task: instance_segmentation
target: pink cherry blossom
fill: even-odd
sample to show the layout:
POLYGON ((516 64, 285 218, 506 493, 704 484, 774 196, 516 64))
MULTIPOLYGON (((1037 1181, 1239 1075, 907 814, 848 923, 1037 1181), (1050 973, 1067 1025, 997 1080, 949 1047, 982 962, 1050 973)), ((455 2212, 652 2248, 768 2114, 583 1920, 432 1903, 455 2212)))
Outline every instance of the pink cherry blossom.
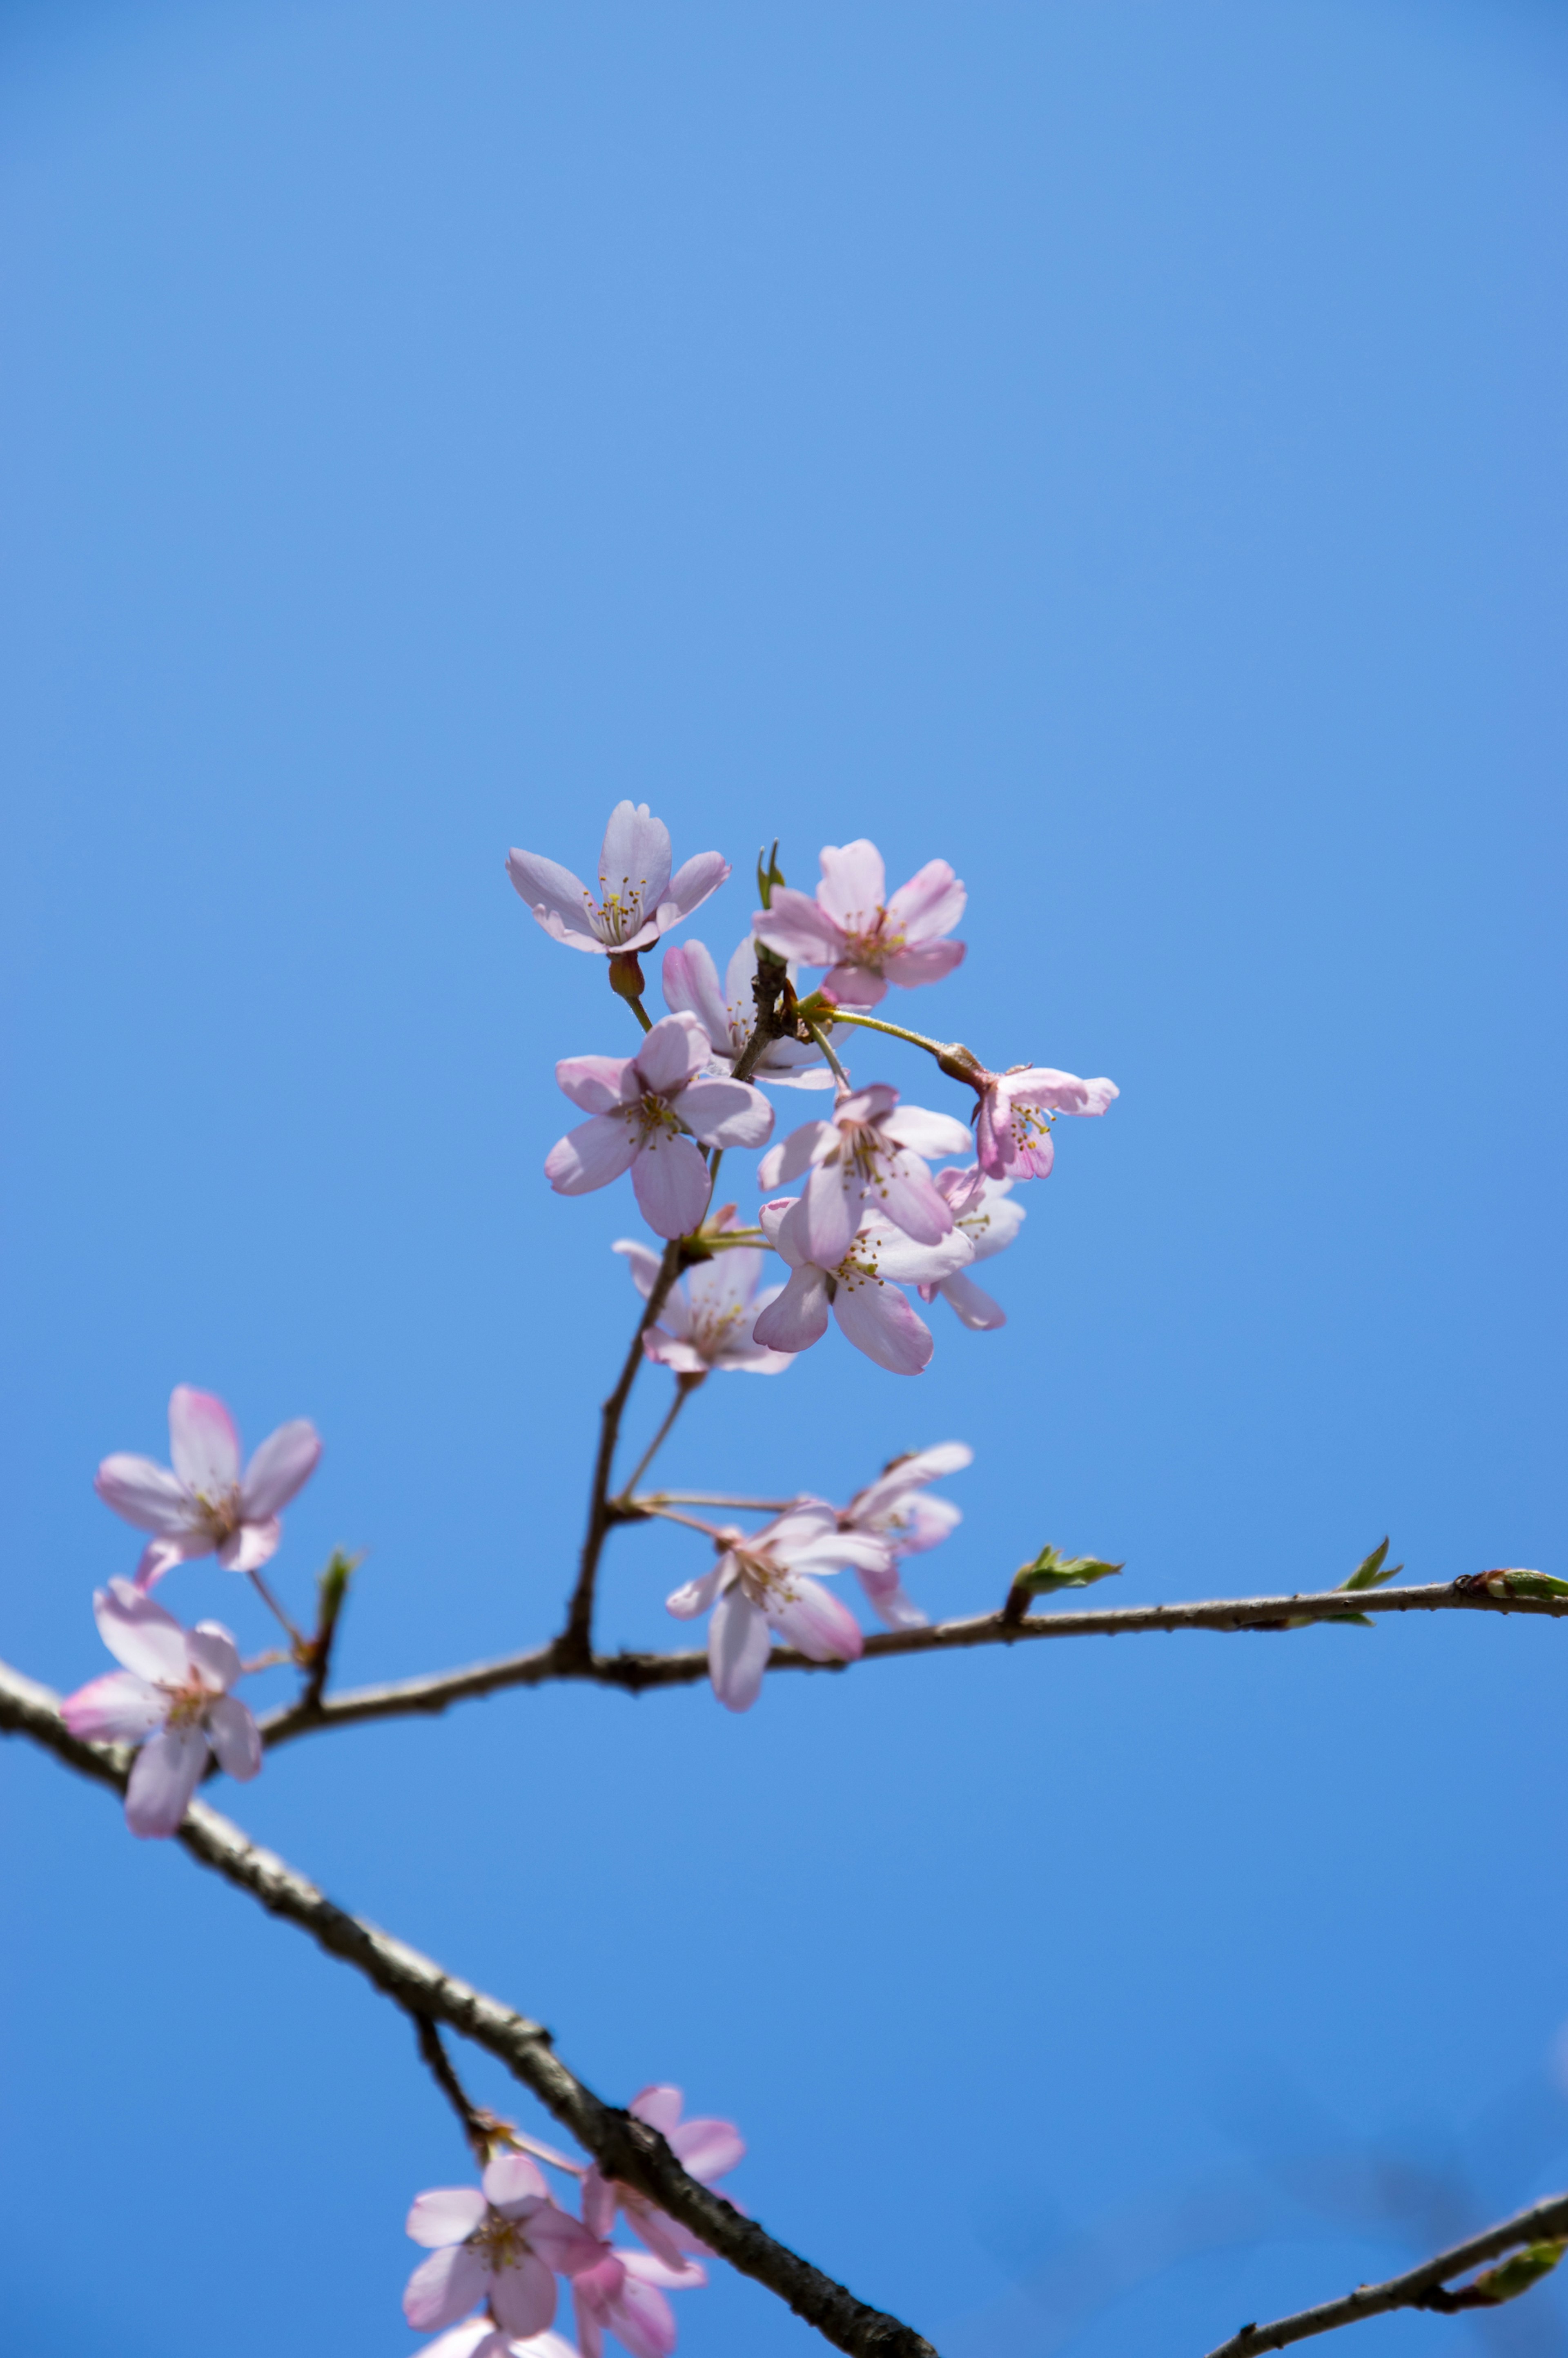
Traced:
POLYGON ((604 2332, 611 2332, 633 2358, 667 2358, 676 2344, 676 2325, 664 2289, 693 2289, 707 2283, 706 2271, 696 2262, 679 2258, 672 2265, 644 2250, 615 2247, 604 2241, 593 2266, 573 2273, 572 2290, 581 2358, 602 2358, 604 2332))
POLYGON ((938 1281, 962 1268, 973 1258, 971 1240, 955 1227, 936 1246, 917 1245, 905 1234, 875 1218, 864 1221, 846 1254, 833 1264, 816 1259, 809 1249, 802 1212, 804 1199, 780 1198, 762 1206, 758 1217, 766 1236, 792 1271, 783 1293, 756 1319, 753 1339, 773 1349, 796 1353, 811 1347, 826 1333, 830 1308, 848 1341, 890 1372, 916 1375, 929 1363, 933 1347, 931 1333, 913 1309, 899 1285, 938 1281))
POLYGON ((580 2223, 554 2205, 536 2164, 524 2154, 508 2151, 489 2162, 480 2187, 434 2189, 417 2196, 406 2221, 408 2236, 431 2252, 409 2279, 403 2302, 406 2320, 417 2330, 434 2331, 451 2326, 482 2299, 503 2334, 525 2341, 551 2325, 557 2304, 556 2276, 594 2266, 600 2257, 600 2244, 580 2223))
MULTIPOLYGON (((949 1203, 957 1228, 971 1239, 976 1261, 993 1257, 1013 1242, 1026 1215, 1022 1206, 1010 1199, 1013 1180, 988 1178, 976 1165, 962 1171, 947 1170, 937 1174, 936 1184, 949 1203)), ((1005 1311, 962 1270, 946 1278, 920 1284, 918 1291, 926 1303, 941 1293, 965 1325, 978 1331, 995 1330, 1007 1323, 1005 1311)))
POLYGON ((545 1172, 556 1192, 575 1195, 599 1188, 630 1169, 640 1208, 654 1232, 669 1239, 688 1234, 700 1224, 710 1194, 709 1172, 694 1141, 719 1147, 761 1145, 772 1131, 773 1110, 760 1090, 734 1080, 698 1076, 711 1052, 707 1037, 694 1015, 678 1012, 654 1023, 633 1057, 580 1056, 557 1064, 559 1087, 591 1118, 559 1140, 546 1160, 545 1172))
MULTIPOLYGON (((721 991, 713 957, 699 940, 673 946, 664 954, 661 980, 666 1005, 674 1011, 689 1011, 697 1017, 714 1051, 710 1070, 726 1076, 750 1040, 755 1024, 755 1002, 752 987, 757 967, 756 943, 749 936, 731 955, 721 991)), ((753 1078, 770 1085, 816 1089, 832 1087, 834 1076, 816 1047, 794 1039, 770 1041, 752 1070, 753 1078)))
POLYGON ((813 1259, 830 1268, 844 1257, 868 1211, 921 1243, 934 1246, 952 1231, 953 1217, 947 1200, 935 1185, 925 1158, 967 1152, 971 1142, 968 1128, 950 1116, 899 1103, 897 1091, 883 1084, 838 1095, 831 1118, 804 1123, 762 1158, 757 1183, 769 1191, 807 1174, 797 1228, 813 1259))
MULTIPOLYGON (((704 2185, 712 2185, 737 2165, 745 2153, 745 2144, 732 2122, 716 2118, 682 2119, 683 2096, 680 2088, 657 2084, 643 2089, 630 2102, 629 2112, 662 2135, 687 2174, 704 2185)), ((708 2247, 640 2193, 591 2167, 584 2180, 583 2217, 595 2234, 607 2238, 612 2231, 617 2208, 624 2212, 627 2223, 657 2256, 672 2267, 679 2266, 687 2255, 706 2254, 708 2247)))
POLYGON ((839 1512, 839 1527, 881 1541, 886 1551, 885 1563, 877 1569, 860 1568, 857 1574, 871 1605, 886 1625, 893 1628, 924 1626, 929 1617, 903 1590, 900 1569, 903 1557, 927 1550, 946 1538, 961 1520, 961 1510, 947 1498, 921 1496, 928 1483, 965 1468, 973 1461, 973 1451, 967 1443, 948 1442, 894 1459, 839 1512))
POLYGON ((990 1179, 1049 1176, 1054 1157, 1048 1116, 1055 1111, 1077 1116, 1102 1115, 1120 1093, 1116 1085, 1105 1077, 1087 1081, 1053 1068, 1019 1065, 1000 1074, 981 1070, 975 1085, 980 1092, 977 1113, 977 1150, 979 1167, 990 1179))
POLYGON ((579 2358, 573 2344, 551 2331, 520 2340, 510 2337, 496 2327, 488 2314, 466 2320, 421 2348, 415 2358, 579 2358))
POLYGON ((274 1555, 281 1537, 280 1509, 296 1495, 315 1468, 323 1446, 311 1422, 298 1418, 277 1428, 257 1449, 241 1476, 241 1442, 228 1409, 219 1398, 181 1384, 172 1393, 168 1409, 172 1470, 143 1456, 116 1453, 102 1461, 93 1486, 105 1504, 137 1529, 156 1534, 145 1550, 135 1575, 138 1585, 149 1586, 175 1563, 215 1552, 222 1566, 243 1572, 258 1569, 274 1555))
POLYGON ((665 1601, 670 1613, 688 1619, 712 1608, 708 1650, 712 1684, 718 1699, 733 1712, 748 1710, 760 1692, 773 1628, 812 1660, 858 1660, 864 1645, 861 1631, 849 1611, 811 1575, 883 1560, 881 1542, 838 1530, 835 1509, 822 1502, 806 1499, 755 1532, 728 1531, 728 1545, 714 1569, 678 1590, 665 1601))
POLYGON ((730 876, 730 866, 718 852, 705 852, 687 861, 672 879, 670 837, 663 822, 651 816, 648 806, 622 799, 611 813, 600 853, 598 876, 600 896, 597 901, 575 874, 547 858, 514 848, 508 854, 507 867, 513 884, 537 921, 555 940, 586 952, 612 955, 643 949, 688 916, 730 876))
POLYGON ((225 1772, 243 1782, 255 1776, 263 1763, 260 1733, 249 1708, 229 1692, 243 1673, 234 1638, 221 1624, 205 1620, 188 1629, 134 1583, 117 1577, 94 1595, 94 1614, 103 1641, 124 1667, 91 1682, 63 1701, 60 1714, 72 1733, 87 1740, 141 1744, 131 1771, 125 1802, 126 1823, 138 1837, 166 1837, 176 1832, 211 1756, 225 1772))
MULTIPOLYGON (((737 1246, 719 1252, 710 1262, 699 1263, 669 1290, 657 1323, 643 1337, 645 1357, 680 1375, 701 1377, 714 1369, 775 1375, 793 1364, 789 1355, 768 1349, 753 1341, 752 1330, 756 1315, 783 1291, 777 1284, 758 1290, 766 1258, 759 1249, 737 1246)), ((660 1257, 641 1242, 622 1238, 611 1249, 625 1257, 637 1291, 647 1300, 660 1270, 660 1257)))
POLYGON ((888 899, 882 857, 871 842, 860 839, 843 847, 825 847, 819 858, 823 875, 814 898, 786 886, 774 888, 771 908, 753 914, 753 935, 783 958, 830 968, 822 986, 827 995, 845 1006, 871 1007, 884 998, 888 981, 908 988, 935 981, 952 971, 966 955, 964 944, 943 939, 962 917, 967 892, 946 862, 934 859, 888 899))

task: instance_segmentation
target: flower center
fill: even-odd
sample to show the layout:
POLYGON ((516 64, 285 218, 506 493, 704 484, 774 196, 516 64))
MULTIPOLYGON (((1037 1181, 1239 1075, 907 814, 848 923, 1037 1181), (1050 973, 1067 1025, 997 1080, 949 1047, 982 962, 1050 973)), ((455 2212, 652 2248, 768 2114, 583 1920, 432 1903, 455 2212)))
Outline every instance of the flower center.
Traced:
POLYGON ((736 1549, 734 1554, 741 1585, 755 1604, 765 1610, 791 1602, 796 1593, 795 1584, 787 1569, 767 1557, 736 1549))
POLYGON ((208 1691, 194 1682, 185 1686, 165 1690, 172 1697, 165 1725, 170 1732, 181 1732, 200 1725, 207 1709, 214 1698, 208 1691))
POLYGON ((636 1105, 627 1109, 628 1115, 639 1127, 639 1147, 655 1145, 660 1131, 672 1136, 680 1134, 682 1126, 665 1098, 646 1089, 636 1105))
POLYGON ((233 1536, 240 1527, 243 1518, 239 1486, 232 1485, 215 1497, 200 1491, 194 1492, 194 1500, 205 1529, 215 1545, 221 1545, 233 1536))
MULTIPOLYGON (((596 904, 585 889, 584 898, 591 927, 601 940, 618 945, 640 929, 643 922, 643 896, 646 887, 646 878, 633 883, 629 878, 622 878, 620 892, 607 892, 601 903, 596 904)), ((607 881, 601 875, 600 881, 602 888, 607 881)))
POLYGON ((492 2208, 484 2220, 468 2240, 492 2274, 520 2266, 531 2250, 521 2221, 509 2219, 492 2208))

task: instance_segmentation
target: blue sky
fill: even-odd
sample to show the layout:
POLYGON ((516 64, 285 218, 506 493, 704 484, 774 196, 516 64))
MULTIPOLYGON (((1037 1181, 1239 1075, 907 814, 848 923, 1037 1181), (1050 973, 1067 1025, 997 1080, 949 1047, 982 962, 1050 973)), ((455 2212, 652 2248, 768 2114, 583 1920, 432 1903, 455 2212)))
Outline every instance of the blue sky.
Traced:
MULTIPOLYGON (((232 4, 8 9, 0 19, 8 813, 2 914, 6 1572, 0 1654, 64 1688, 103 1668, 88 1597, 135 1550, 89 1487, 107 1450, 160 1450, 175 1380, 222 1391, 250 1439, 308 1412, 328 1441, 276 1567, 297 1598, 334 1541, 370 1550, 342 1643, 345 1677, 389 1675, 528 1644, 554 1624, 579 1529, 596 1403, 630 1331, 629 1193, 557 1201, 538 1169, 564 1119, 554 1059, 626 1044, 599 968, 546 943, 503 875, 514 841, 586 869, 623 794, 738 872, 691 928, 722 957, 745 929, 758 841, 807 883, 821 843, 873 836, 896 878, 941 854, 968 882, 968 962, 949 985, 901 1004, 988 1054, 1115 1076, 1123 1096, 1104 1123, 1072 1124, 996 1283, 1011 1324, 981 1337, 943 1317, 927 1376, 881 1377, 834 1338, 778 1383, 712 1382, 668 1452, 671 1479, 848 1493, 898 1448, 968 1437, 963 1528, 914 1582, 934 1613, 982 1609, 1043 1541, 1126 1560, 1127 1599, 1333 1584, 1387 1531, 1414 1579, 1563 1560, 1563 210, 1568 50, 1554 10, 1479 4, 896 6, 232 4)), ((1562 1631, 1461 1617, 1355 1632, 1059 1646, 776 1682, 744 1721, 692 1694, 546 1693, 300 1745, 222 1803, 331 1891, 552 2025, 565 2056, 607 2095, 667 2077, 749 2136, 737 2192, 777 2233, 961 2358, 1202 2352, 1236 2326, 1395 2266, 1410 2248, 1368 2190, 1399 2161, 1413 2234, 1468 2226, 1568 2177, 1568 2103, 1552 2076, 1568 1966, 1556 1801, 1568 1759, 1562 1631)), ((4 2309, 27 2358, 396 2353, 411 2192, 465 2174, 463 2151, 392 2009, 38 1757, 1 1757, 4 2309)), ((605 1635, 654 1641, 700 1541, 631 1532, 614 1545, 605 1635)), ((816 2346, 768 2295, 731 2278, 683 2307, 690 2358, 816 2346)), ((263 1637, 240 1585, 207 1565, 173 1575, 169 1600, 263 1637)), ((1471 2327, 1409 2318, 1359 2329, 1368 2357, 1459 2344, 1471 2327)), ((1563 2347, 1549 2294, 1498 2348, 1563 2347)), ((897 1048, 861 1071, 948 1104, 897 1048)))

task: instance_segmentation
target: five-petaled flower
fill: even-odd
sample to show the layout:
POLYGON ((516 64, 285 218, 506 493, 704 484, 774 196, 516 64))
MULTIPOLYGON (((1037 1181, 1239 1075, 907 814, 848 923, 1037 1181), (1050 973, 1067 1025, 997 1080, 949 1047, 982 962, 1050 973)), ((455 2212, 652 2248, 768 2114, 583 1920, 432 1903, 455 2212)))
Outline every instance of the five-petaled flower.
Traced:
POLYGON ((971 1144, 968 1130, 954 1117, 898 1102, 898 1091, 881 1084, 838 1096, 831 1118, 803 1124, 764 1155, 758 1168, 758 1184, 769 1192, 807 1173, 796 1230, 813 1260, 832 1268, 848 1253, 865 1216, 879 1217, 923 1245, 935 1245, 953 1230, 953 1211, 933 1181, 925 1158, 966 1152, 971 1144))
MULTIPOLYGON (((657 2084, 642 2089, 627 2107, 633 2116, 660 2132, 687 2175, 708 2187, 726 2174, 744 2157, 745 2145, 733 2123, 706 2116, 682 2120, 683 2096, 679 2087, 657 2084)), ((596 2234, 608 2238, 618 2208, 623 2211, 629 2226, 670 2266, 678 2266, 688 2255, 707 2253, 708 2247, 640 2193, 602 2173, 593 2165, 584 2180, 583 2217, 596 2234)))
POLYGON ((322 1444, 311 1422, 299 1418, 279 1427, 257 1448, 242 1476, 240 1439, 229 1412, 221 1399, 181 1384, 172 1391, 168 1411, 172 1470, 137 1455, 115 1454, 101 1462, 93 1485, 103 1503, 135 1527, 155 1535, 144 1552, 135 1575, 138 1585, 150 1586, 172 1563, 215 1552, 222 1566, 243 1572, 258 1569, 274 1555, 281 1537, 280 1509, 297 1493, 319 1462, 322 1444))
POLYGON ((672 1594, 665 1605, 676 1617, 691 1618, 713 1607, 707 1647, 715 1695, 731 1711, 743 1712, 755 1701, 763 1677, 773 1628, 814 1661, 858 1660, 863 1646, 862 1633, 848 1609, 812 1576, 883 1560, 881 1542, 839 1530, 835 1509, 819 1501, 804 1500, 757 1531, 727 1531, 725 1551, 711 1571, 672 1594))
POLYGON ((888 1371, 909 1375, 921 1373, 933 1355, 932 1336, 899 1286, 939 1282, 967 1265, 974 1253, 969 1238, 956 1226, 935 1246, 921 1245, 880 1218, 865 1220, 842 1258, 831 1262, 818 1259, 810 1248, 803 1219, 804 1198, 785 1197, 763 1205, 758 1216, 765 1235, 791 1269, 784 1290, 754 1322, 753 1339, 773 1349, 797 1353, 817 1342, 827 1331, 829 1309, 852 1345, 888 1371))
POLYGON ((583 1056, 557 1064, 557 1085, 589 1118, 557 1141, 546 1161, 546 1173, 557 1193, 577 1195, 605 1185, 630 1169, 640 1208, 655 1233, 671 1239, 692 1232, 701 1220, 710 1194, 709 1172, 693 1139, 711 1146, 758 1146, 765 1141, 773 1129, 773 1109, 758 1088, 730 1079, 700 1076, 711 1052, 707 1037, 694 1015, 679 1012, 654 1023, 633 1057, 583 1056))
MULTIPOLYGON (((936 1184, 950 1205, 956 1228, 970 1239, 976 1262, 995 1256, 1012 1243, 1026 1216, 1023 1207, 1011 1199, 1012 1179, 989 1179, 977 1165, 962 1170, 946 1170, 937 1174, 936 1184)), ((942 1280, 923 1282, 917 1290, 926 1303, 941 1293, 965 1325, 978 1331, 995 1330, 1007 1323, 1005 1311, 963 1269, 942 1280)))
POLYGON ((951 1441, 892 1459, 877 1479, 856 1495, 839 1513, 839 1528, 881 1541, 886 1552, 884 1563, 875 1569, 859 1568, 858 1576, 870 1603, 887 1626, 897 1628, 924 1626, 929 1617, 903 1590, 900 1568, 904 1556, 927 1550, 947 1537, 961 1519, 961 1510, 947 1498, 922 1496, 926 1485, 969 1466, 974 1453, 968 1444, 951 1441))
POLYGON ((651 815, 648 806, 623 800, 611 811, 599 862, 600 898, 596 900, 575 874, 547 858, 514 848, 508 854, 507 870, 514 887, 542 927, 556 940, 588 953, 614 955, 645 948, 688 916, 730 876, 730 864, 715 850, 694 856, 672 878, 669 830, 651 815))
POLYGON ((522 2340, 542 2332, 552 2324, 557 2304, 556 2272, 567 2275, 594 2266, 602 2256, 598 2238, 550 2200, 541 2171, 526 2155, 508 2151, 489 2162, 480 2188, 442 2188, 417 2195, 406 2219, 406 2234, 431 2254, 413 2273, 404 2297, 404 2314, 416 2330, 434 2331, 452 2325, 482 2299, 503 2333, 522 2340))
MULTIPOLYGON (((643 1335, 644 1356, 681 1376, 701 1378, 713 1369, 770 1374, 784 1371, 792 1363, 789 1356, 755 1343, 752 1330, 756 1316, 783 1289, 776 1285, 759 1289, 765 1257, 758 1248, 741 1246, 719 1250, 711 1260, 697 1264, 667 1293, 656 1324, 643 1335)), ((626 1258, 633 1283, 645 1301, 650 1295, 660 1271, 660 1257, 640 1241, 621 1238, 611 1249, 626 1258)), ((716 1221, 705 1227, 705 1236, 719 1226, 716 1221)))
POLYGON ((188 1629, 135 1584, 117 1577, 94 1595, 94 1614, 103 1643, 124 1667, 93 1680, 63 1701, 60 1714, 73 1734, 85 1739, 142 1745, 132 1768, 125 1798, 125 1823, 138 1837, 166 1837, 176 1832, 211 1756, 228 1774, 243 1782, 255 1775, 263 1763, 260 1733, 248 1707, 230 1693, 243 1668, 232 1633, 216 1622, 203 1621, 188 1629))
MULTIPOLYGON (((673 1011, 695 1013, 714 1050, 710 1070, 727 1075, 751 1039, 757 1012, 752 987, 757 968, 756 943, 749 936, 731 955, 721 990, 715 961, 700 941, 671 946, 663 956, 661 980, 666 1005, 673 1011)), ((768 1041, 752 1070, 753 1076, 773 1086, 823 1089, 833 1085, 834 1076, 816 1046, 788 1038, 768 1041)))
POLYGON ((1102 1116, 1120 1093, 1115 1083, 1102 1076, 1089 1081, 1054 1068, 1018 1065, 1000 1074, 981 1070, 975 1084, 979 1093, 976 1121, 977 1151, 979 1168, 990 1179, 1046 1177, 1052 1170, 1054 1150, 1048 1116, 1056 1112, 1077 1116, 1102 1116))
POLYGON ((770 908, 753 914, 753 931, 757 938, 784 959, 829 968, 821 989, 842 1005, 870 1008, 884 998, 888 982, 908 987, 935 982, 952 971, 965 956, 965 945, 944 938, 959 920, 966 905, 966 890, 946 860, 933 860, 887 899, 884 861, 873 843, 862 838, 843 847, 826 846, 819 856, 823 877, 814 896, 783 886, 773 888, 770 908))

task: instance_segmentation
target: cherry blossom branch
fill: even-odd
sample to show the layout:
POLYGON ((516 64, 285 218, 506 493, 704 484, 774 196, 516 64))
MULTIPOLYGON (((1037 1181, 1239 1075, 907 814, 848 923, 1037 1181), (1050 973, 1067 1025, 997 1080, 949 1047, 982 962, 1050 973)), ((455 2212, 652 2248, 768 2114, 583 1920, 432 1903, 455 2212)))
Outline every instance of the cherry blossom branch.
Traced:
MULTIPOLYGON (((200 1801, 192 1803, 176 1836, 189 1855, 314 1939, 328 1953, 351 1965, 416 2022, 443 2025, 489 2051, 554 2115, 609 2176, 631 2186, 682 2223, 737 2269, 766 2286, 849 2358, 936 2358, 931 2345, 913 2329, 866 2304, 685 2172, 662 2136, 624 2111, 606 2104, 558 2060, 548 2030, 456 1977, 413 1948, 338 1906, 278 1857, 256 1845, 232 1823, 200 1801)), ((128 1756, 123 1748, 84 1741, 69 1733, 51 1691, 0 1661, 0 1732, 25 1736, 80 1773, 122 1793, 128 1779, 128 1756)))
POLYGON ((1494 2289, 1485 2282, 1453 2292, 1444 2290, 1447 2280, 1516 2246, 1555 2243, 1568 2235, 1568 2194, 1545 2198, 1509 2220, 1391 2279, 1361 2286, 1346 2297, 1260 2326, 1249 2323, 1210 2354, 1210 2358, 1254 2358, 1255 2353, 1280 2351, 1296 2342, 1400 2308, 1414 2308, 1448 2313, 1476 2307, 1491 2307, 1523 2291, 1556 2263, 1546 2255, 1531 2268, 1516 2263, 1496 2274, 1504 2280, 1494 2289))
POLYGON ((486 2109, 475 2105, 464 2088, 451 2062, 436 2021, 428 2015, 416 2013, 412 2016, 419 2053, 458 2118, 464 2136, 481 2170, 489 2161, 497 2139, 504 2136, 506 2125, 486 2109))
MULTIPOLYGON (((1006 1618, 1006 1611, 866 1637, 863 1660, 1047 1639, 1180 1631, 1281 1631, 1312 1623, 1354 1622, 1359 1616, 1455 1610, 1562 1617, 1568 1613, 1568 1598, 1530 1597, 1451 1583, 1360 1592, 1341 1591, 1032 1614, 1020 1620, 1006 1618)), ((413 1714, 439 1714, 451 1705, 504 1690, 571 1678, 633 1692, 697 1683, 709 1674, 704 1650, 579 1656, 557 1641, 544 1647, 445 1673, 434 1673, 330 1695, 312 1712, 288 1705, 261 1721, 262 1734, 269 1747, 322 1728, 413 1714)), ((817 1661, 788 1648, 774 1648, 768 1657, 767 1671, 844 1671, 846 1663, 817 1661)))
POLYGON ((670 1408, 635 1468, 623 1484, 613 1503, 617 1509, 624 1509, 633 1504, 632 1492, 656 1455, 672 1429, 687 1401, 706 1380, 706 1372, 676 1373, 675 1396, 670 1408))
POLYGON ((611 1508, 610 1487, 622 1419, 635 1379, 643 1361, 643 1337, 655 1322, 682 1266, 681 1240, 666 1242, 658 1272, 644 1305, 616 1385, 601 1409, 600 1441, 591 1487, 588 1526, 581 1552, 578 1579, 558 1643, 572 1659, 587 1663, 592 1660, 592 1628, 597 1573, 606 1537, 615 1519, 611 1508))

